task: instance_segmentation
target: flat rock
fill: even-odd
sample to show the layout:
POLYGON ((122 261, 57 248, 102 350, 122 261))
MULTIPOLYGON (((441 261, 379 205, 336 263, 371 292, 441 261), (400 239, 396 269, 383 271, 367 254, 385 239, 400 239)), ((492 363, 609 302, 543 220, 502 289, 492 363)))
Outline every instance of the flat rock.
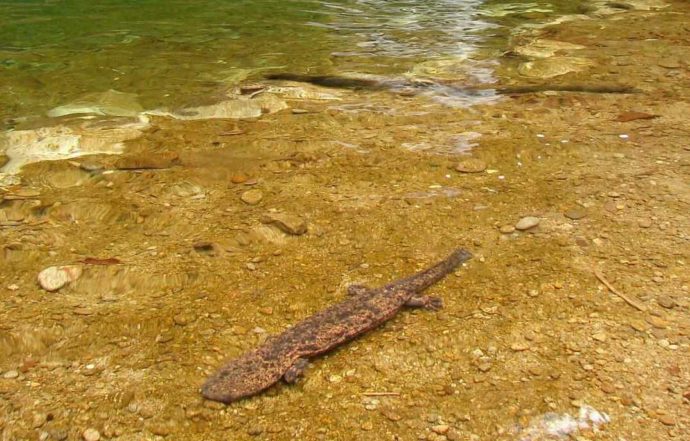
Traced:
POLYGON ((479 159, 475 158, 467 158, 462 160, 456 165, 455 170, 462 173, 478 173, 482 172, 487 169, 487 164, 483 161, 479 159))
POLYGON ((57 291, 69 283, 76 281, 81 276, 82 272, 81 266, 75 265, 69 265, 65 266, 55 266, 49 267, 41 271, 38 275, 38 281, 41 287, 47 291, 52 292, 57 291))
POLYGON ((305 220, 298 216, 289 214, 279 213, 270 213, 261 217, 261 222, 265 224, 271 224, 275 226, 285 233, 293 235, 301 235, 306 233, 308 228, 305 220))
POLYGON ((564 216, 572 220, 578 220, 583 218, 587 216, 587 212, 581 209, 575 208, 564 212, 564 216))
POLYGON ((662 295, 657 298, 657 303, 661 306, 667 309, 671 309, 678 305, 677 304, 675 300, 669 296, 665 295, 662 295))
POLYGON ((241 195, 240 199, 245 203, 249 205, 255 205, 259 203, 263 198, 263 192, 258 189, 252 189, 247 191, 246 191, 241 195))
POLYGON ((535 227, 540 224, 540 218, 531 216, 527 216, 519 220, 515 225, 516 230, 525 231, 535 227))
POLYGON ((251 242, 251 239, 257 240, 263 242, 267 242, 278 246, 284 245, 286 241, 286 237, 285 233, 280 230, 277 226, 271 225, 257 225, 250 231, 249 238, 251 242))

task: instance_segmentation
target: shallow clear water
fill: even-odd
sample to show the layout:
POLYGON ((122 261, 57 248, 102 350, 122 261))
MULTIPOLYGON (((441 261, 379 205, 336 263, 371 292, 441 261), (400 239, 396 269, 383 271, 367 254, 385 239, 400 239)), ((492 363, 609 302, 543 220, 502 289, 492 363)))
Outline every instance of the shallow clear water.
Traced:
POLYGON ((509 2, 503 1, 457 0, 412 1, 350 0, 341 1, 263 0, 189 2, 181 0, 105 0, 35 1, 0 1, 0 100, 3 104, 0 116, 4 119, 41 114, 50 108, 91 92, 102 92, 109 89, 138 94, 144 107, 175 106, 209 96, 221 86, 259 77, 266 71, 288 71, 318 73, 349 71, 384 74, 405 72, 421 60, 445 57, 467 58, 467 74, 486 82, 490 76, 490 66, 484 62, 502 45, 510 27, 574 11, 580 2, 566 1, 509 2))

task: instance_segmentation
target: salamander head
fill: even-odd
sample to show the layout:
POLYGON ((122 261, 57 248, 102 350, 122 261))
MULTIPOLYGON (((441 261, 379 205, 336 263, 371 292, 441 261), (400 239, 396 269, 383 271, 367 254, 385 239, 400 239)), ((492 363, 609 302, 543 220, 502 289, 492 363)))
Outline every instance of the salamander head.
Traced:
POLYGON ((211 376, 202 387, 201 392, 204 397, 211 400, 228 403, 253 395, 267 388, 277 382, 284 373, 278 366, 265 363, 263 359, 253 353, 249 353, 228 363, 211 376))

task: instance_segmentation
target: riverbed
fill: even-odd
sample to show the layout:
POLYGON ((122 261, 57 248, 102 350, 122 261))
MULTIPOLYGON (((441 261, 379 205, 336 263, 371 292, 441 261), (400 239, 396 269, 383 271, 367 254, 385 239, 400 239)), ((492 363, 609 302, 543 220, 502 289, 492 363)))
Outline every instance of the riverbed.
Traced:
MULTIPOLYGON (((147 3, 161 20, 136 22, 136 7, 113 16, 96 9, 92 23, 65 9, 65 19, 89 24, 59 31, 66 41, 85 44, 66 60, 59 40, 11 31, 16 41, 4 47, 3 86, 3 165, 0 212, 0 427, 3 439, 472 440, 682 440, 690 436, 690 314, 688 258, 690 63, 690 8, 686 2, 629 0, 621 2, 553 3, 461 2, 463 22, 454 2, 399 2, 401 13, 376 10, 376 2, 286 2, 278 15, 275 2, 256 2, 255 16, 242 15, 222 2, 229 23, 251 22, 246 35, 200 12, 147 3), (445 301, 441 311, 405 310, 378 329, 313 361, 297 385, 278 384, 260 395, 227 405, 202 399, 198 388, 219 366, 315 312, 345 298, 349 284, 382 285, 430 265, 460 246, 473 251, 474 259, 427 291, 445 301), (366 79, 384 87, 331 88, 298 81, 266 80, 267 71, 366 79), (70 279, 51 293, 39 284, 38 273, 51 266, 70 267, 70 279), (185 13, 216 32, 182 34, 174 17, 185 13), (270 32, 301 29, 301 39, 261 35, 265 16, 271 16, 270 32), (231 64, 210 65, 228 50, 228 41, 236 41, 231 64), (93 40, 93 26, 103 29, 103 41, 93 40), (118 32, 115 20, 137 24, 118 32)), ((17 20, 46 27, 55 20, 7 15, 17 20)))

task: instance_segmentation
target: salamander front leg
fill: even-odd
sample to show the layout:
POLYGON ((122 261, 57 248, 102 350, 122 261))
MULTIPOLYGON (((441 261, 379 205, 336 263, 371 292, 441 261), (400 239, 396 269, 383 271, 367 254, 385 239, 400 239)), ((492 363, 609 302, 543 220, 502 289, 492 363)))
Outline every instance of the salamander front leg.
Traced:
POLYGON ((283 376, 284 381, 290 384, 295 383, 300 376, 302 376, 308 365, 308 359, 304 358, 299 358, 285 373, 283 376))
POLYGON ((426 296, 417 296, 412 298, 406 302, 405 306, 416 307, 420 307, 425 309, 434 310, 440 310, 443 306, 443 301, 440 297, 426 296))

